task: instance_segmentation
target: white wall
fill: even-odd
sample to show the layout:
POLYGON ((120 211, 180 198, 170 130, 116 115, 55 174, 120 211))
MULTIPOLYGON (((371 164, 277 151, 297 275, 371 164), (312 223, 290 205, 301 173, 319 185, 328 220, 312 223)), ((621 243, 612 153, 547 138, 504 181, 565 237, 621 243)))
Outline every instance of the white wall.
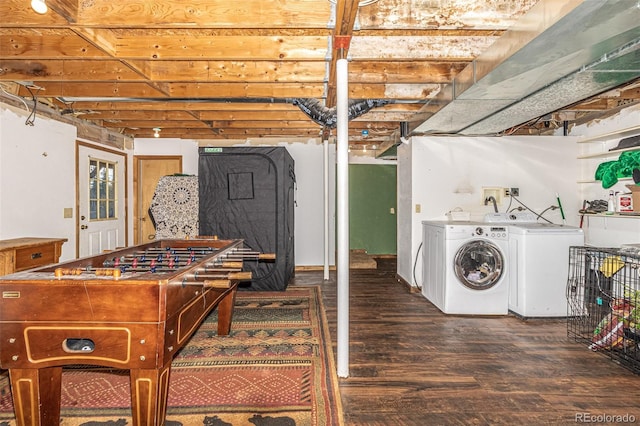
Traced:
POLYGON ((166 138, 141 138, 135 140, 133 154, 137 156, 140 155, 153 155, 158 156, 165 155, 182 156, 182 173, 192 175, 198 175, 198 145, 197 141, 189 140, 166 138))
MULTIPOLYGON (((295 262, 297 266, 316 266, 323 265, 324 259, 324 185, 323 146, 319 141, 311 140, 306 143, 280 144, 285 146, 295 162, 296 185, 295 201, 295 262)), ((328 156, 329 166, 328 188, 329 192, 329 264, 335 265, 335 144, 330 144, 328 156)))
MULTIPOLYGON (((520 188, 519 199, 528 207, 538 213, 557 203, 556 192, 560 196, 566 216, 566 224, 579 225, 578 209, 582 206, 576 185, 577 167, 575 137, 526 137, 412 137, 409 145, 401 145, 398 150, 399 199, 398 210, 400 221, 398 231, 398 274, 405 280, 415 285, 421 285, 421 263, 418 257, 418 248, 421 242, 421 221, 426 220, 447 220, 446 213, 456 208, 469 212, 472 220, 482 220, 485 214, 494 211, 492 206, 483 206, 482 187, 520 188), (400 245, 406 241, 411 241, 410 250, 400 245), (416 213, 416 205, 420 205, 420 213, 416 213)), ((545 213, 544 217, 555 223, 563 223, 559 210, 545 213)), ((508 197, 498 207, 502 213, 518 206, 515 202, 509 206, 508 197)))
POLYGON ((74 259, 76 250, 75 217, 63 218, 64 208, 71 208, 75 211, 75 170, 75 150, 76 130, 74 126, 38 116, 36 118, 33 126, 25 125, 28 112, 0 103, 0 239, 8 239, 24 237, 48 237, 69 239, 62 247, 61 260, 74 259))

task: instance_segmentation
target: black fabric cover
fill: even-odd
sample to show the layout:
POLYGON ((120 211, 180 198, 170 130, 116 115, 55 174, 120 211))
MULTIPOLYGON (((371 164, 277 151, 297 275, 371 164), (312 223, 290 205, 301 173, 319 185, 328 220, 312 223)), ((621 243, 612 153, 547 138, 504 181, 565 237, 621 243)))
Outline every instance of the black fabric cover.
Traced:
POLYGON ((249 290, 285 290, 295 271, 294 244, 294 207, 295 175, 294 162, 285 147, 242 147, 218 148, 200 147, 199 152, 199 213, 200 235, 215 236, 224 239, 243 239, 247 247, 263 253, 276 253, 276 263, 245 261, 246 269, 252 271, 253 277, 249 290))

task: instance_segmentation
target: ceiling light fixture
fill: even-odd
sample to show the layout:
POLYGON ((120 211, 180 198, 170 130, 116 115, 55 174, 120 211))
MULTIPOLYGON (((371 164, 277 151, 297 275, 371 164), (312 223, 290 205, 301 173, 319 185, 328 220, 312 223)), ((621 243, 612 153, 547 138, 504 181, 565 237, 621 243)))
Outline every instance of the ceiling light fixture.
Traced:
POLYGON ((45 14, 48 10, 45 0, 31 0, 31 6, 34 11, 39 14, 45 14))
POLYGON ((161 129, 162 128, 156 127, 154 128, 153 129, 154 133, 154 137, 157 138, 159 138, 161 129))

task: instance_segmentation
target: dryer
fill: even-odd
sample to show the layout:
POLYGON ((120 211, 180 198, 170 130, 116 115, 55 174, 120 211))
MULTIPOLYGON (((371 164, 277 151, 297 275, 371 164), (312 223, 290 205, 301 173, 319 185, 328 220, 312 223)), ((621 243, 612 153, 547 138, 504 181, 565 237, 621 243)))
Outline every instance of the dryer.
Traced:
POLYGON ((584 242, 583 230, 576 227, 545 223, 517 223, 509 226, 510 252, 510 283, 509 310, 515 314, 524 317, 566 317, 568 313, 566 292, 569 269, 569 246, 582 246, 584 242))
POLYGON ((508 262, 508 226, 475 222, 423 221, 423 276, 422 295, 446 314, 496 315, 508 315, 508 295, 509 287, 507 266, 508 262))

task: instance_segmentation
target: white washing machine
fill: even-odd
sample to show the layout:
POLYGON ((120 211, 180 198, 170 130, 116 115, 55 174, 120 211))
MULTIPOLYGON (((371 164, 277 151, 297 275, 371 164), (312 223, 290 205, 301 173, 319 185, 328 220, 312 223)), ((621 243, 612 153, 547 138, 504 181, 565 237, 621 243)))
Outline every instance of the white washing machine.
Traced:
POLYGON ((508 276, 508 226, 475 222, 423 221, 423 275, 422 294, 445 314, 496 315, 508 315, 508 293, 509 289, 508 276))
POLYGON ((543 223, 515 223, 509 225, 509 246, 510 272, 509 311, 523 317, 567 317, 567 296, 566 292, 568 276, 570 246, 582 246, 584 242, 584 235, 582 229, 575 227, 543 223))

